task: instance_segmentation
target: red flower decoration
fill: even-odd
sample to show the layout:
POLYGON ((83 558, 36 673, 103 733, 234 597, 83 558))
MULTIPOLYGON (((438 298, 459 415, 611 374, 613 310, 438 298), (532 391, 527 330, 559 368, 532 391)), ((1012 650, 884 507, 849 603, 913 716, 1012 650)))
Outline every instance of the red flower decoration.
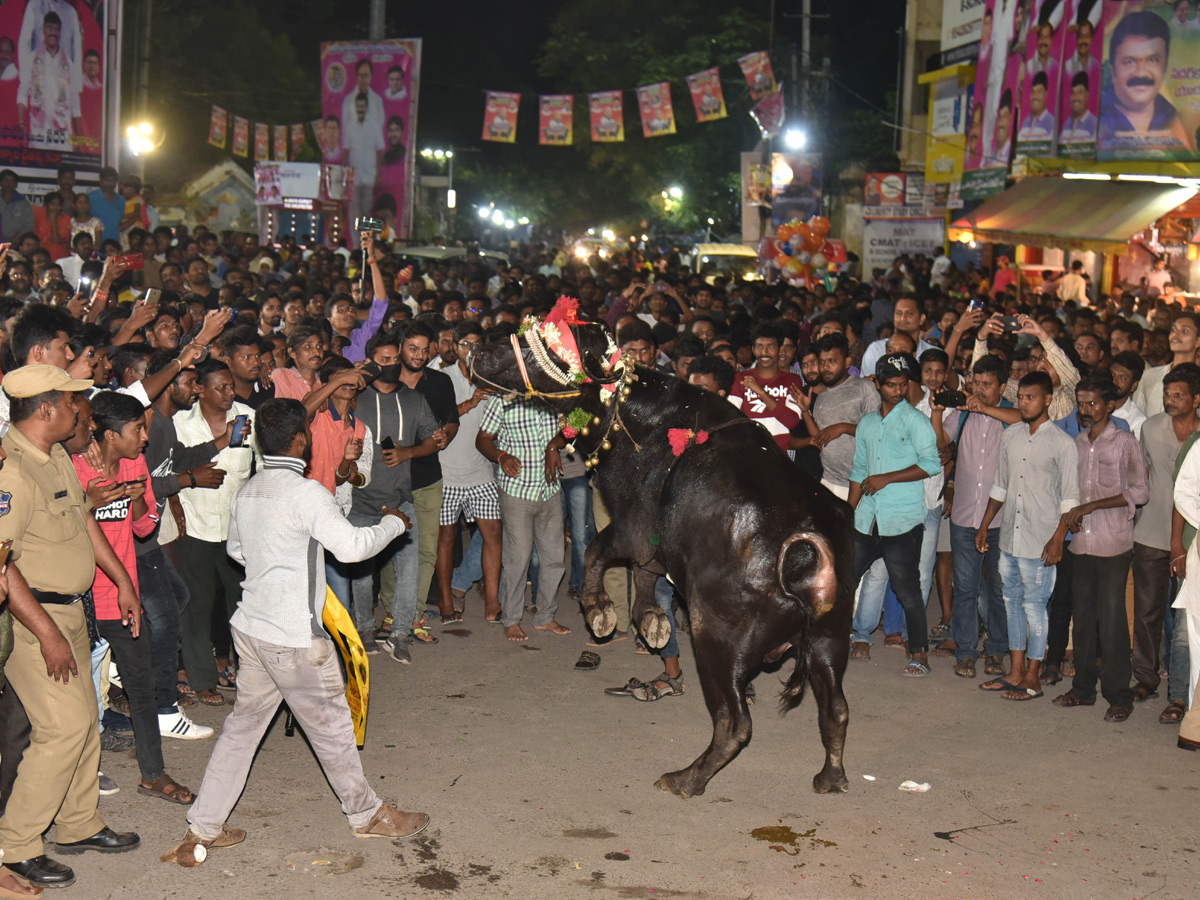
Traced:
POLYGON ((673 428, 668 430, 668 438, 674 457, 679 457, 693 442, 698 445, 706 443, 710 434, 705 430, 695 431, 688 429, 673 428))
POLYGON ((582 324, 578 316, 579 310, 579 300, 565 295, 560 297, 551 313, 546 318, 547 322, 562 321, 569 325, 577 325, 582 324))

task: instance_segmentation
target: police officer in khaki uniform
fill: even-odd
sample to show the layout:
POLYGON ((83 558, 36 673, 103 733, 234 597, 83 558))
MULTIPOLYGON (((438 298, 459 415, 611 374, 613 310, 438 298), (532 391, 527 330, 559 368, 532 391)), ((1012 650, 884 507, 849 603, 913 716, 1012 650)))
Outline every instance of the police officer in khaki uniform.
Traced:
POLYGON ((122 621, 138 636, 141 610, 131 580, 93 517, 90 504, 61 441, 73 436, 76 426, 75 394, 92 386, 90 381, 76 380, 56 366, 30 364, 6 375, 2 387, 11 404, 11 427, 2 442, 8 458, 0 472, 0 540, 13 540, 8 576, 15 645, 5 667, 6 678, 27 711, 32 727, 32 743, 22 757, 7 808, 0 820, 0 847, 6 867, 40 886, 64 887, 75 881, 72 869, 44 855, 42 835, 53 822, 59 853, 68 854, 91 850, 119 852, 139 846, 138 834, 112 832, 98 814, 98 771, 100 752, 97 699, 90 676, 90 650, 82 598, 91 588, 97 564, 118 587, 122 621))

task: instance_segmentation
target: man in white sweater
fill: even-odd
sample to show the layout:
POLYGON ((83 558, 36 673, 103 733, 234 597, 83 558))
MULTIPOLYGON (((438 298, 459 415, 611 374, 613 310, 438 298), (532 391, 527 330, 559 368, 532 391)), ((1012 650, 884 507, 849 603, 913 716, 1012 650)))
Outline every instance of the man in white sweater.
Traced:
POLYGON ((229 555, 245 567, 242 601, 230 624, 241 664, 237 700, 210 759, 198 797, 187 816, 190 828, 183 844, 167 856, 191 865, 204 858, 207 850, 234 845, 245 838, 245 831, 224 824, 243 791, 255 753, 281 702, 285 700, 313 748, 356 836, 398 838, 417 834, 429 824, 428 814, 402 811, 379 800, 362 770, 335 646, 322 627, 326 590, 323 547, 345 563, 371 558, 404 532, 411 522, 398 510, 385 508, 380 524, 354 528, 341 513, 333 496, 320 483, 303 477, 312 442, 306 410, 297 400, 272 399, 257 411, 256 430, 264 461, 264 470, 251 478, 234 499, 227 548, 229 555))

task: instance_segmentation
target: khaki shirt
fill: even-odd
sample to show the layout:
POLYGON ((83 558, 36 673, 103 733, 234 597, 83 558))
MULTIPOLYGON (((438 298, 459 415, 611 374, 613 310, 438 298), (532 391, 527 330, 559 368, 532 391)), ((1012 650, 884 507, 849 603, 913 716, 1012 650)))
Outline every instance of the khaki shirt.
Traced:
POLYGON ((7 457, 0 472, 0 540, 13 539, 11 559, 18 563, 21 573, 32 588, 64 594, 81 593, 91 588, 97 566, 87 524, 91 506, 67 453, 61 445, 56 444, 48 456, 13 426, 2 441, 7 457))

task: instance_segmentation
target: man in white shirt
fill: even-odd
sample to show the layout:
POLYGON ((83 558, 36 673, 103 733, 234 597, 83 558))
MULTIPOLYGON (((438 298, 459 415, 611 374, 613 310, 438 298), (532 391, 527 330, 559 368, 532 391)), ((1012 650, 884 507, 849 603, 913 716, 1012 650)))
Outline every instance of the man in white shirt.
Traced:
MULTIPOLYGON (((254 451, 250 437, 244 437, 235 447, 236 436, 215 458, 216 469, 226 472, 222 484, 216 488, 184 487, 178 495, 184 512, 185 530, 179 541, 179 572, 187 586, 191 598, 181 617, 182 658, 189 685, 204 704, 219 706, 226 702, 217 690, 219 673, 213 658, 212 609, 219 582, 224 592, 227 619, 232 615, 241 599, 241 579, 225 552, 234 495, 250 477, 254 451)), ((200 389, 199 400, 192 409, 178 411, 173 419, 180 442, 186 447, 206 443, 224 434, 227 423, 244 414, 253 422, 254 410, 234 400, 233 378, 226 363, 210 359, 196 365, 196 382, 200 389)), ((228 651, 217 656, 228 658, 228 651)))
POLYGON ((403 533, 410 523, 398 510, 384 508, 380 524, 356 529, 342 515, 333 496, 319 482, 303 477, 313 444, 306 410, 298 400, 269 400, 259 409, 259 441, 264 453, 264 467, 235 499, 229 527, 228 552, 246 567, 245 595, 231 622, 233 638, 243 664, 238 702, 213 750, 199 794, 188 813, 189 830, 183 844, 165 857, 190 865, 203 860, 207 850, 231 846, 244 840, 247 833, 224 824, 244 789, 254 755, 281 702, 285 701, 305 732, 356 836, 394 838, 416 835, 430 823, 428 814, 402 811, 378 798, 363 773, 337 653, 322 623, 327 594, 323 547, 347 563, 371 558, 403 533))
POLYGON ((1118 391, 1118 397, 1120 404, 1112 413, 1113 418, 1124 420, 1129 426, 1130 432, 1140 439, 1143 425, 1147 417, 1134 400, 1132 395, 1137 389, 1145 369, 1145 363, 1140 355, 1132 351, 1125 351, 1115 355, 1108 367, 1118 391))
POLYGON ((341 117, 343 140, 347 153, 347 164, 354 168, 354 187, 349 210, 350 220, 370 213, 382 154, 386 150, 385 133, 385 116, 382 98, 371 89, 373 70, 371 62, 364 58, 356 66, 356 87, 344 98, 341 117))
POLYGON ((1070 271, 1061 278, 1058 287, 1058 297, 1060 302, 1065 302, 1069 300, 1073 300, 1081 304, 1087 304, 1088 300, 1086 292, 1086 282, 1082 275, 1083 265, 1082 261, 1076 260, 1072 262, 1070 271))

